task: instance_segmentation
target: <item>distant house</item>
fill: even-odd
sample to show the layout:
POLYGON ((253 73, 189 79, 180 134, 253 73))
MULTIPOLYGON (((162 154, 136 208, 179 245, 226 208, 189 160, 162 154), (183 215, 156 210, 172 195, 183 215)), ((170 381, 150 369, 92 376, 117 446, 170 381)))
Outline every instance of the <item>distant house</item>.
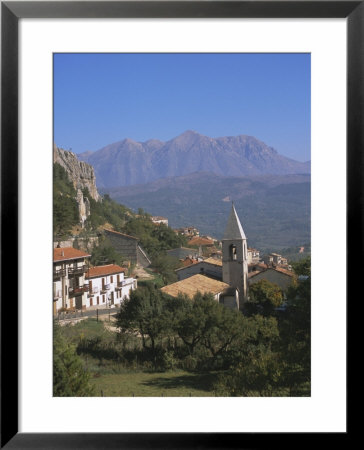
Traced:
POLYGON ((63 248, 53 248, 53 313, 56 315, 58 311, 62 310, 85 309, 87 300, 87 287, 85 281, 85 275, 88 269, 89 259, 91 255, 83 251, 70 247, 63 248))
POLYGON ((254 248, 248 248, 248 264, 254 264, 259 262, 260 260, 260 251, 254 248))
POLYGON ((295 274, 291 271, 276 267, 268 267, 267 269, 260 271, 253 271, 248 273, 249 286, 263 279, 276 284, 284 291, 295 281, 295 274))
POLYGON ((163 224, 167 226, 168 226, 168 219, 164 217, 160 216, 152 216, 151 219, 153 223, 158 224, 163 224))
POLYGON ((199 236, 199 231, 197 228, 190 226, 192 227, 184 227, 173 230, 178 234, 180 234, 188 237, 199 236))
POLYGON ((267 265, 276 267, 277 266, 284 266, 288 267, 288 259, 279 254, 275 253, 270 253, 272 254, 266 255, 263 258, 264 263, 268 264, 267 265))
POLYGON ((146 253, 139 244, 138 238, 122 233, 107 229, 104 229, 104 232, 110 241, 115 250, 127 260, 142 267, 147 267, 152 263, 146 253))
POLYGON ((97 266, 89 268, 85 275, 86 285, 88 289, 86 307, 108 306, 113 307, 120 304, 125 298, 129 298, 130 291, 137 288, 137 280, 133 278, 125 278, 125 269, 115 264, 108 264, 110 265, 97 266))

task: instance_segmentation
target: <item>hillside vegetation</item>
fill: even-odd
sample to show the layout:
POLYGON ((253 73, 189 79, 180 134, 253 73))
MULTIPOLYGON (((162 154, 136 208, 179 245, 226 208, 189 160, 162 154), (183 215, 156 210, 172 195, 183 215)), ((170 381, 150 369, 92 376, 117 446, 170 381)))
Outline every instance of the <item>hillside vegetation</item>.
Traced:
POLYGON ((177 227, 191 225, 196 226, 201 233, 213 236, 218 239, 222 237, 231 205, 233 201, 248 239, 248 245, 262 250, 269 249, 282 250, 283 248, 301 246, 310 242, 310 175, 250 177, 222 177, 209 173, 197 173, 188 176, 159 180, 150 184, 109 189, 107 191, 115 200, 132 208, 144 208, 154 214, 168 217, 170 226, 177 227))
POLYGON ((79 218, 78 205, 76 199, 76 192, 71 181, 70 181, 67 173, 63 167, 57 163, 54 164, 53 179, 53 227, 54 235, 62 237, 69 235, 73 226, 79 224, 79 218))

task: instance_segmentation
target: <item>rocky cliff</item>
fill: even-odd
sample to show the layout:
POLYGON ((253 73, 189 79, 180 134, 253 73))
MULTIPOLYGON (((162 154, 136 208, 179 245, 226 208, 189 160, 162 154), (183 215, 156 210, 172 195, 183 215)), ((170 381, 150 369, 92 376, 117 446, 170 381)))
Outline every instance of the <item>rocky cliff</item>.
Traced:
POLYGON ((67 172, 71 181, 72 181, 76 190, 87 188, 92 198, 97 201, 101 201, 101 197, 96 188, 96 179, 94 170, 92 166, 85 162, 78 160, 77 156, 72 152, 61 149, 54 145, 54 157, 53 159, 54 163, 59 163, 67 172))

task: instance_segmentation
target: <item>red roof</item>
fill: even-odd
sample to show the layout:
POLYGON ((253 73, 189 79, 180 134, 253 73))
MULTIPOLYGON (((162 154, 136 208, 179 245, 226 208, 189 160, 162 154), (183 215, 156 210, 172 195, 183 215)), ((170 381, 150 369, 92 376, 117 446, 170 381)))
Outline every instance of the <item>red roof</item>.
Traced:
POLYGON ((195 259, 187 257, 182 261, 182 265, 185 267, 187 267, 191 265, 195 264, 199 262, 198 259, 195 259))
POLYGON ((111 264, 107 265, 90 267, 86 273, 86 279, 104 276, 116 274, 120 273, 125 272, 125 269, 117 265, 111 264))
POLYGON ((283 274, 292 277, 294 277, 294 273, 293 273, 290 271, 275 267, 270 267, 266 269, 261 271, 253 271, 248 273, 248 278, 251 278, 259 274, 262 274, 270 270, 272 270, 283 274))
POLYGON ((202 237, 198 237, 196 236, 189 241, 187 245, 192 246, 200 246, 208 245, 206 246, 214 245, 214 241, 213 241, 210 239, 202 237))
POLYGON ((72 247, 67 247, 63 248, 54 248, 54 253, 53 260, 56 261, 62 261, 76 259, 82 259, 86 257, 90 257, 91 255, 80 250, 76 249, 72 247))

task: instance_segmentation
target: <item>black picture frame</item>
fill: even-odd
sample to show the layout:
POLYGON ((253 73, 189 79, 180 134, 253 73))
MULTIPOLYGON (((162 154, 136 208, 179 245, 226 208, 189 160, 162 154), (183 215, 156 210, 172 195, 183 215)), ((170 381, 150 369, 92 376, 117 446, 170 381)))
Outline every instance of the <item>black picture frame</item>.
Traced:
MULTIPOLYGON (((18 274, 16 269, 18 265, 18 74, 18 21, 22 18, 248 18, 347 18, 347 24, 347 209, 347 301, 356 288, 357 281, 362 273, 363 262, 354 256, 363 251, 363 209, 364 101, 364 1, 327 1, 123 1, 48 2, 44 1, 1 1, 1 260, 1 300, 7 297, 8 285, 12 286, 12 301, 1 301, 1 448, 57 449, 136 448, 257 448, 278 443, 283 446, 280 434, 232 433, 18 433, 18 325, 16 319, 18 312, 17 296, 18 274), (9 327, 9 317, 13 318, 9 327)), ((285 445, 297 445, 297 433, 285 434, 285 445)), ((349 435, 349 410, 347 433, 337 433, 335 439, 338 443, 349 435)), ((300 436, 300 445, 304 444, 309 437, 309 433, 300 436)), ((316 434, 315 441, 320 437, 316 434)))

